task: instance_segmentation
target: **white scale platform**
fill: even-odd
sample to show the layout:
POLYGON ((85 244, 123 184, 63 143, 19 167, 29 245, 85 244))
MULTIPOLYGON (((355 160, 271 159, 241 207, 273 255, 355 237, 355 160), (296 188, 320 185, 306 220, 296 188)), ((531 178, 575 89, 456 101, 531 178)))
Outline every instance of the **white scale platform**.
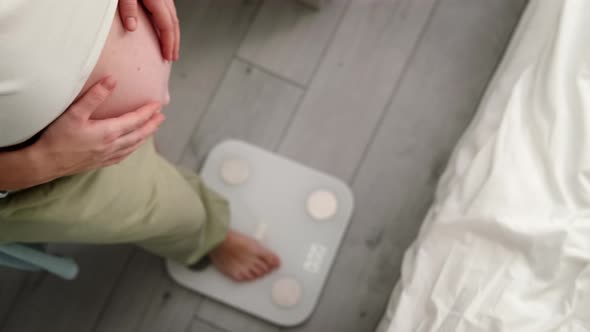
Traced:
POLYGON ((209 187, 229 200, 232 214, 231 228, 256 238, 264 245, 277 253, 282 261, 281 267, 271 274, 256 281, 238 283, 228 279, 211 266, 201 271, 194 271, 172 261, 167 261, 167 267, 172 278, 182 285, 245 312, 282 326, 293 326, 304 322, 313 312, 351 217, 354 203, 352 192, 345 183, 335 178, 243 142, 231 140, 217 145, 210 153, 201 172, 202 179, 209 187))

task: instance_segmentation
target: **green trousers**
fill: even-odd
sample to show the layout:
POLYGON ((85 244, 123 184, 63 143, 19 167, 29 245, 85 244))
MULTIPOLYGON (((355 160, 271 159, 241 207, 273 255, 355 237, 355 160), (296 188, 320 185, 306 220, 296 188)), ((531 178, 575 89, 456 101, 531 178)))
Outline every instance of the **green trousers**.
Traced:
POLYGON ((43 242, 109 244, 120 243, 134 243, 154 254, 175 260, 186 265, 192 265, 225 239, 230 217, 227 201, 206 187, 195 173, 174 167, 155 152, 153 144, 149 141, 120 164, 77 175, 66 177, 12 194, 0 200, 0 244, 15 242, 43 242))

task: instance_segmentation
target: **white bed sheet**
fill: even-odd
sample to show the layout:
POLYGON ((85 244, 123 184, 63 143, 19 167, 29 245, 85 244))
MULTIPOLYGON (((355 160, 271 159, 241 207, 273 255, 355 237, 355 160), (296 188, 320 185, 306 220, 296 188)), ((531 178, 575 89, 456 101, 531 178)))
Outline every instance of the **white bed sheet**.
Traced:
POLYGON ((451 332, 506 331, 590 331, 590 0, 532 0, 526 10, 503 61, 489 87, 475 118, 456 148, 438 187, 435 200, 416 240, 405 254, 401 274, 378 332, 431 331, 451 332))

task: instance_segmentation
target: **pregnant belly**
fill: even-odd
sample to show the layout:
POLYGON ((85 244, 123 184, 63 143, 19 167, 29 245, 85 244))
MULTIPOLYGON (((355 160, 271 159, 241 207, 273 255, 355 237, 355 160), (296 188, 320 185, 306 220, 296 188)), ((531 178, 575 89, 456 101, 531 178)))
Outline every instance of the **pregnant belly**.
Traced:
POLYGON ((93 115, 92 119, 101 119, 115 117, 134 110, 154 100, 166 105, 169 101, 168 84, 171 65, 163 59, 157 34, 152 24, 144 10, 140 8, 139 13, 137 29, 132 32, 125 31, 118 13, 115 16, 107 39, 98 61, 80 95, 86 91, 94 84, 107 75, 114 77, 117 81, 117 86, 113 93, 108 99, 93 115))

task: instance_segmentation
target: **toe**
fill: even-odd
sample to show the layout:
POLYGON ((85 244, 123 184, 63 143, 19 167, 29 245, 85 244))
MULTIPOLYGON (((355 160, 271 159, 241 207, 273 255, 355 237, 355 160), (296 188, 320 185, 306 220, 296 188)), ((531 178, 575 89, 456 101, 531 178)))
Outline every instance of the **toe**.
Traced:
POLYGON ((245 269, 243 272, 245 279, 243 280, 250 281, 256 279, 256 276, 254 272, 253 272, 249 269, 245 269))
POLYGON ((247 278, 246 277, 242 272, 239 262, 238 262, 234 260, 229 260, 225 262, 224 266, 225 274, 229 275, 231 278, 237 281, 243 281, 247 278))
POLYGON ((279 267, 280 265, 280 261, 279 257, 272 253, 268 252, 261 256, 261 257, 267 265, 268 263, 269 268, 273 269, 279 267))
POLYGON ((241 270, 237 272, 236 271, 234 279, 237 281, 247 281, 248 279, 248 277, 244 270, 243 272, 241 270))
POLYGON ((229 272, 225 274, 229 276, 234 280, 240 282, 245 280, 245 276, 240 272, 229 272))
POLYGON ((231 271, 227 271, 224 273, 227 277, 228 276, 235 281, 239 282, 244 280, 243 275, 240 274, 242 273, 231 271))
POLYGON ((263 261, 257 261, 253 263, 253 268, 257 271, 259 276, 262 276, 268 273, 270 269, 269 268, 263 261))
POLYGON ((272 254, 267 252, 263 252, 259 254, 258 257, 260 259, 270 266, 274 265, 273 264, 272 259, 272 254))
POLYGON ((279 257, 275 255, 273 255, 273 261, 274 265, 272 265, 276 268, 280 267, 281 265, 281 261, 279 257))
POLYGON ((257 279, 264 275, 264 271, 263 271, 258 268, 254 266, 251 266, 249 270, 252 276, 257 279))

